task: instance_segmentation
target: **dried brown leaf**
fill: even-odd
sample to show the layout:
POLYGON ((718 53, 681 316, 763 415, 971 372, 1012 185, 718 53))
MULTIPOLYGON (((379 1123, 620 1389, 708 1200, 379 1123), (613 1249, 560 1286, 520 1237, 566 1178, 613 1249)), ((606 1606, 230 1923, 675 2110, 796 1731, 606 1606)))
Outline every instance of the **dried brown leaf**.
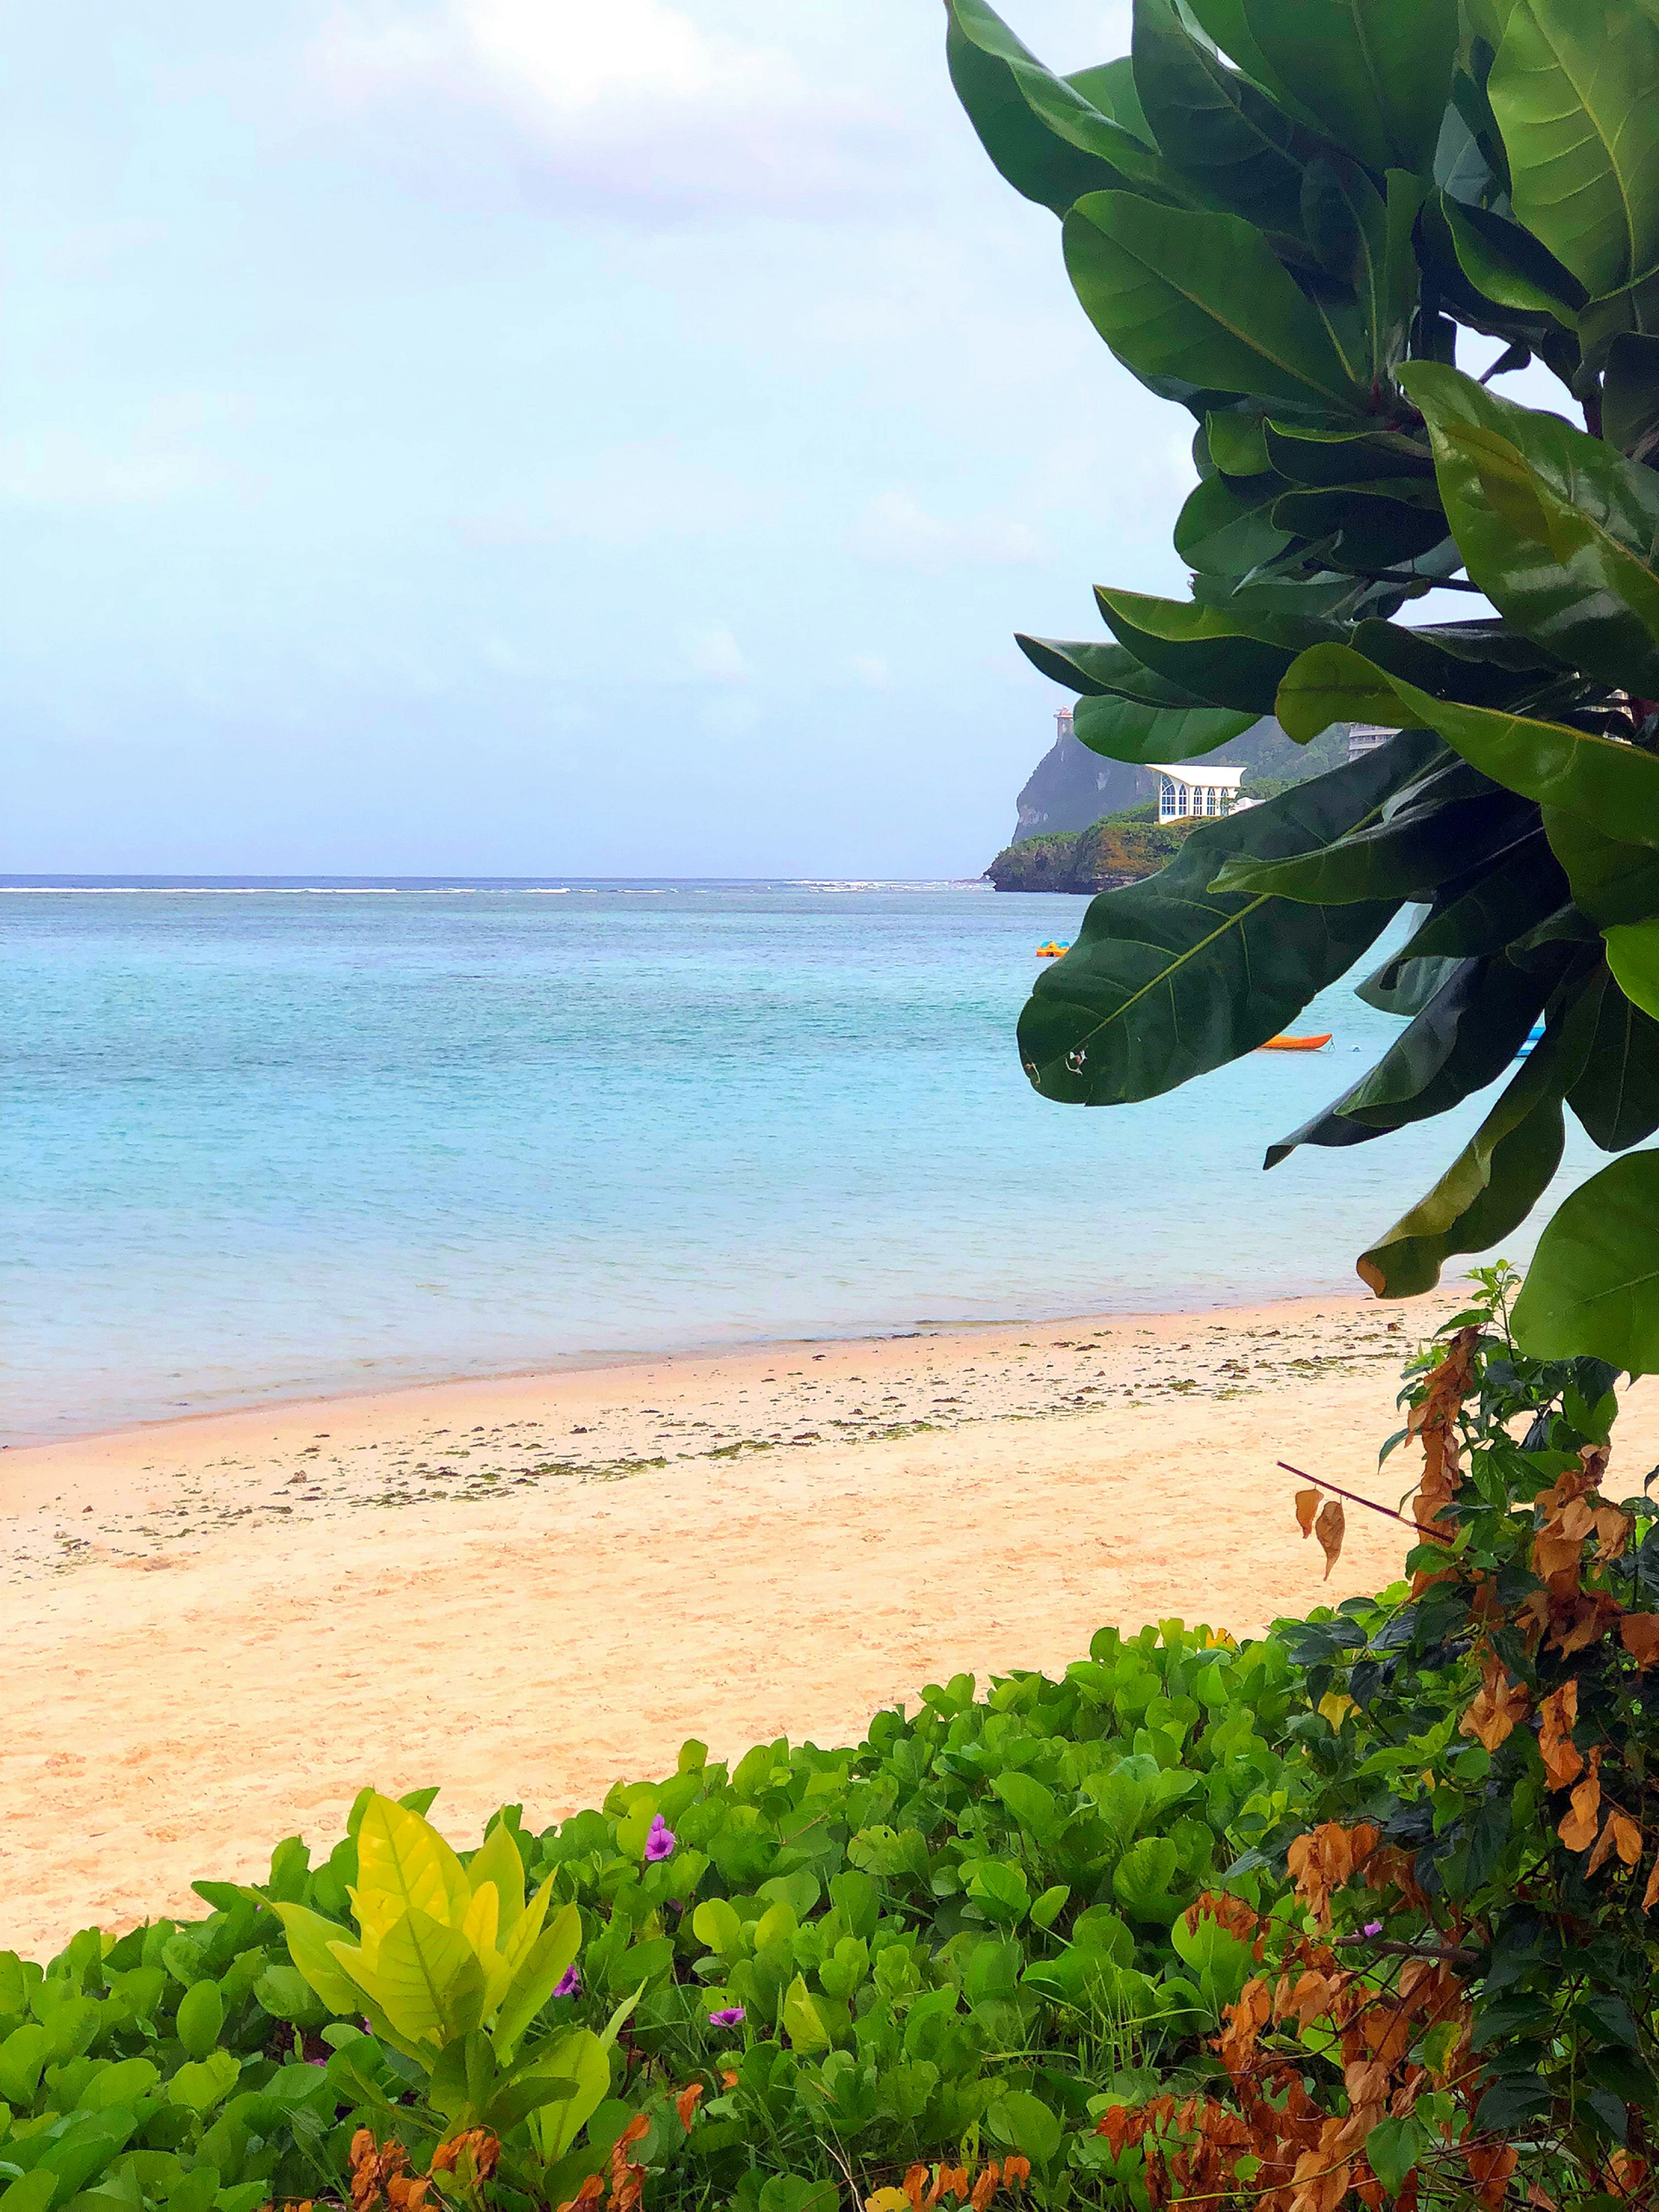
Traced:
POLYGON ((1298 1523, 1304 1540, 1312 1532, 1322 1495, 1317 1488, 1297 1491, 1295 1497, 1295 1509, 1298 1523))
POLYGON ((1567 1787, 1583 1771, 1584 1759, 1571 1738, 1577 1718, 1578 1685, 1573 1679, 1547 1698, 1540 1708, 1540 1750, 1545 1765, 1549 1789, 1557 1790, 1567 1787))
POLYGON ((1328 1578, 1340 1555, 1343 1544, 1346 1522, 1343 1505, 1339 1500, 1332 1499, 1326 1503, 1318 1514, 1314 1532, 1324 1553, 1326 1559, 1325 1579, 1328 1578))

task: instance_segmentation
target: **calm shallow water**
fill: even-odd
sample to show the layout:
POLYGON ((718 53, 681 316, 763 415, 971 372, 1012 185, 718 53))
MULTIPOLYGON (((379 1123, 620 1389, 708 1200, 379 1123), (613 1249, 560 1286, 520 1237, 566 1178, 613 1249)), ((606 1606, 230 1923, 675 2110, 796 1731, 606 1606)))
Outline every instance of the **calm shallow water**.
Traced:
MULTIPOLYGON (((521 1368, 592 1355, 1122 1309, 1155 1310, 1356 1285, 1352 1258, 1433 1180, 1480 1110, 1341 1153, 1304 1151, 1264 1177, 1261 1151, 1352 1079, 1397 1025, 1337 988, 1297 1025, 1336 1032, 1332 1053, 1255 1056, 1162 1101, 1091 1113, 1039 1100, 1018 1068, 1012 1027, 1045 939, 1074 935, 1085 901, 959 887, 565 883, 542 886, 11 890, 0 896, 5 947, 3 1218, 7 1433, 32 1438, 285 1394, 521 1368)), ((1575 1128, 1563 1177, 1580 1181, 1600 1160, 1575 1128)))

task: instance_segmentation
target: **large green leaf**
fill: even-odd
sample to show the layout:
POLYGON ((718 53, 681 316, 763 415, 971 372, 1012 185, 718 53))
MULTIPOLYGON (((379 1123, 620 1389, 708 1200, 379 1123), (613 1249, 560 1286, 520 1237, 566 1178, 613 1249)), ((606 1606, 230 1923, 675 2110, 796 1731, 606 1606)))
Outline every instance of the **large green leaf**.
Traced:
POLYGON ((1427 482, 1434 477, 1433 453, 1426 441, 1393 430, 1333 430, 1270 422, 1264 425, 1265 448, 1272 467, 1291 482, 1310 487, 1340 489, 1367 482, 1415 477, 1427 482))
POLYGON ((1401 372, 1401 381, 1428 420, 1445 509, 1471 577, 1511 621, 1562 659, 1616 684, 1659 687, 1659 476, 1551 414, 1517 406, 1443 365, 1418 362, 1401 372))
POLYGON ((1280 556, 1292 542, 1291 532, 1276 527, 1268 513, 1277 486, 1272 476, 1261 478, 1244 496, 1218 473, 1200 483, 1189 495, 1176 521, 1174 535, 1175 548, 1190 568, 1218 575, 1241 577, 1280 556))
POLYGON ((1371 899, 1412 900, 1512 854, 1536 830, 1535 810, 1507 793, 1467 794, 1454 769, 1410 790, 1382 820, 1316 849, 1283 859, 1236 858, 1222 868, 1209 887, 1213 891, 1267 891, 1301 902, 1341 904, 1371 899))
POLYGON ((1659 335, 1651 332, 1616 336, 1608 348, 1601 390, 1601 424, 1604 439, 1632 459, 1650 462, 1659 442, 1659 335))
POLYGON ((1659 852, 1651 845, 1632 844, 1606 835, 1579 815, 1547 805, 1542 811, 1543 825, 1553 851, 1566 873, 1576 904, 1601 927, 1642 921, 1659 914, 1659 852))
POLYGON ((1298 488, 1273 500, 1267 513, 1271 526, 1288 534, 1311 539, 1331 539, 1328 564, 1363 572, 1407 566, 1441 544, 1449 536, 1448 522, 1436 486, 1410 479, 1328 489, 1298 488))
POLYGON ((1290 232, 1298 228, 1303 165, 1297 150, 1303 137, 1268 98, 1225 65, 1188 33, 1170 0, 1135 0, 1133 21, 1133 67, 1141 110, 1163 155, 1190 175, 1203 180, 1216 198, 1255 222, 1290 232))
POLYGON ((1330 909, 1276 900, 1268 895, 1213 895, 1205 889, 1221 863, 1238 854, 1264 859, 1303 851, 1374 821, 1389 794, 1435 756, 1434 739, 1412 734, 1249 811, 1194 830, 1175 862, 1148 880, 1095 898, 1073 949, 1040 979, 1019 1023, 1019 1048, 1027 1074, 1045 1097, 1102 1105, 1158 1095, 1264 1042, 1372 943, 1395 908, 1390 901, 1330 909))
POLYGON ((1647 1151, 1613 1163, 1571 1194, 1556 1212, 1540 1242, 1513 1313, 1516 1341, 1531 1356, 1550 1359, 1588 1354, 1636 1375, 1659 1370, 1659 1153, 1647 1151))
POLYGON ((1300 104, 1319 118, 1334 143, 1379 173, 1395 167, 1430 174, 1449 93, 1458 32, 1456 0, 1243 0, 1244 20, 1269 69, 1300 104))
POLYGON ((1479 1252, 1511 1234, 1526 1217, 1558 1167, 1565 1136, 1561 1099, 1583 1069, 1593 1030, 1595 1007, 1582 998, 1573 1004, 1558 1004, 1540 1039, 1454 1163, 1426 1195, 1358 1260, 1357 1272, 1378 1297, 1412 1297, 1435 1286, 1443 1261, 1455 1254, 1479 1252))
POLYGON ((1659 96, 1659 25, 1638 0, 1515 0, 1486 86, 1510 163, 1513 201, 1517 217, 1592 295, 1611 292, 1648 270, 1659 258, 1659 138, 1652 122, 1659 96))
POLYGON ((1594 1142, 1605 1151, 1620 1151, 1645 1140, 1659 1128, 1659 1023, 1633 1005, 1610 974, 1603 974, 1593 987, 1600 1000, 1595 1030, 1583 1071, 1568 1095, 1568 1102, 1594 1142))
POLYGON ((1389 170, 1383 195, 1356 165, 1332 155, 1317 158, 1307 167, 1300 200, 1303 228, 1324 270, 1344 290, 1332 296, 1316 284, 1310 291, 1358 381, 1368 381, 1380 392, 1396 364, 1404 357, 1419 293, 1419 271, 1413 245, 1413 228, 1425 191, 1421 181, 1402 169, 1389 170))
POLYGON ((342 1945, 334 1953, 346 1971, 380 2006, 398 2033, 415 2042, 439 2046, 478 2026, 484 1993, 484 1974, 465 1935, 412 1905, 381 1936, 371 1966, 362 1952, 342 1945))
POLYGON ((1210 753, 1251 727, 1258 718, 1253 712, 1203 707, 1196 708, 1161 708, 1121 697, 1080 699, 1075 712, 1074 731, 1080 743, 1105 757, 1140 765, 1178 762, 1210 753))
POLYGON ((1061 215, 1082 194, 1127 185, 1186 197, 1178 178, 1166 178, 1160 158, 1132 131, 1104 113, 1076 87, 1046 70, 982 0, 948 0, 947 59, 954 88, 987 152, 1004 178, 1024 195, 1061 215))
POLYGON ((1147 668, 1121 646, 1102 641, 1038 639, 1016 633, 1016 641, 1031 664, 1049 678, 1085 696, 1115 696, 1137 700, 1152 706, 1200 706, 1207 704, 1147 668))
POLYGON ((1474 877, 1454 878, 1437 893, 1430 914, 1398 955, 1401 963, 1418 959, 1471 957, 1498 952, 1568 902, 1570 885, 1534 817, 1534 824, 1493 863, 1474 877))
POLYGON ((1401 704, 1493 781, 1528 798, 1581 817, 1602 833, 1659 848, 1659 759, 1635 746, 1520 715, 1441 701, 1395 678, 1391 682, 1401 704))
POLYGON ((1547 1000, 1550 979, 1516 969, 1500 959, 1469 959, 1455 963, 1445 982, 1374 1066, 1322 1112, 1267 1149, 1263 1167, 1271 1170, 1302 1143, 1339 1147, 1366 1140, 1446 1110, 1502 1075, 1547 1000))
MULTIPOLYGON (((1244 0, 1189 0, 1188 12, 1218 47, 1237 64, 1244 75, 1273 96, 1279 104, 1294 113, 1296 104, 1277 79, 1249 28, 1245 14, 1244 0)), ((1317 127, 1316 118, 1309 115, 1301 119, 1317 127)))
POLYGON ((1153 390, 1168 392, 1172 385, 1260 397, 1280 409, 1323 415, 1361 412, 1370 394, 1352 384, 1326 326, 1279 260, 1265 234, 1239 216, 1162 206, 1123 191, 1104 191, 1079 198, 1065 218, 1063 237, 1068 273, 1085 312, 1120 360, 1153 390))
POLYGON ((1176 601, 1102 586, 1096 596, 1107 626, 1133 657, 1186 691, 1216 705, 1252 710, 1256 716, 1273 712, 1279 684, 1297 653, 1322 640, 1343 638, 1346 627, 1320 616, 1269 611, 1241 594, 1219 605, 1176 601))
POLYGON ((1603 931, 1609 968, 1625 996, 1650 1017, 1659 1017, 1659 918, 1638 922, 1616 925, 1603 931))
POLYGON ((1300 653, 1283 672, 1275 693, 1273 711, 1287 736, 1305 744, 1339 720, 1368 722, 1385 726, 1421 726, 1420 718, 1405 704, 1389 674, 1347 643, 1320 642, 1300 653))
POLYGON ((1463 205, 1448 195, 1440 195, 1437 209, 1447 225, 1459 265, 1471 283, 1492 301, 1522 313, 1550 316, 1571 331, 1587 295, 1582 284, 1546 250, 1532 233, 1485 208, 1463 205))

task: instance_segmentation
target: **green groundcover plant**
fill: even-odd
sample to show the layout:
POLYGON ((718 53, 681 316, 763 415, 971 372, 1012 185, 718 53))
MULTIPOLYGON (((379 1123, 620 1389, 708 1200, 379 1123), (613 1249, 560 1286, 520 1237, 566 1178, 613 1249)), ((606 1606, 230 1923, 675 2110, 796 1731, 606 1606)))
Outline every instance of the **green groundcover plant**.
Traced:
MULTIPOLYGON (((1607 1488, 1613 1375, 1592 1358, 1547 1364, 1516 1349, 1508 1323, 1514 1276, 1499 1268, 1407 1375, 1407 1451, 1422 1454, 1407 1581, 1244 1643, 1170 1620, 1128 1638, 1108 1628, 1061 1679, 1013 1672, 981 1695, 963 1675, 876 1718, 854 1748, 761 1744, 729 1768, 688 1742, 675 1772, 537 1833, 504 1807, 475 1850, 458 1854, 426 1818, 435 1792, 359 1796, 343 1839, 319 1863, 289 1838, 258 1885, 198 1881, 206 1916, 107 1936, 88 1928, 44 1969, 0 1953, 0 2212, 237 2212, 323 2198, 359 2212, 638 2210, 642 2203, 781 2212, 1238 2204, 1287 2212, 1382 2207, 1650 2204, 1655 2196, 1659 1731, 1659 1504, 1607 1488)), ((1342 1547, 1341 1501, 1310 1492, 1297 1510, 1334 1561, 1342 1547)))
MULTIPOLYGON (((1121 761, 1174 761, 1212 750, 1269 712, 1299 742, 1356 718, 1399 732, 1378 750, 1197 832, 1161 874, 1097 899, 1071 951, 1038 981, 1018 1028, 1025 1072, 1045 1097, 1100 1105, 1152 1097, 1258 1046, 1361 957, 1403 906, 1418 908, 1409 941, 1358 988, 1407 1025, 1374 1068, 1267 1154, 1270 1167, 1299 1145, 1352 1146, 1454 1106, 1507 1072, 1534 1023, 1543 1035, 1441 1180, 1360 1256, 1359 1273, 1380 1296, 1428 1288, 1449 1255, 1490 1248, 1525 1218, 1559 1162, 1566 1107, 1601 1148, 1626 1152, 1659 1127, 1659 8, 1629 0, 1134 0, 1131 55, 1063 77, 1049 73, 981 0, 948 0, 949 68, 968 117, 1004 177, 1061 218, 1064 261, 1082 308, 1120 361, 1153 392, 1190 410, 1200 480, 1174 526, 1189 598, 1101 586, 1097 641, 1020 640, 1033 663, 1075 693, 1079 738, 1121 761), (1534 360, 1553 373, 1575 422, 1501 397, 1495 380, 1534 360), (1401 614, 1437 584, 1471 594, 1468 619, 1411 625, 1401 614), (1480 381, 1457 367, 1460 337, 1496 340, 1497 359, 1480 381)), ((1514 1318, 1520 1341, 1540 1358, 1590 1352, 1631 1370, 1659 1368, 1659 1156, 1646 1151, 1613 1163, 1555 1213, 1514 1318)))

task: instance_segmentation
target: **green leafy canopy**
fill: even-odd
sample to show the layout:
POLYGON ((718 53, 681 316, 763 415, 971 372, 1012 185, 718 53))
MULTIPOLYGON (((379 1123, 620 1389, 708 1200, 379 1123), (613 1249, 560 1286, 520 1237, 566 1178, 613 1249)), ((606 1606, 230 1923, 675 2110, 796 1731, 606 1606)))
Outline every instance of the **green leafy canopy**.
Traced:
MULTIPOLYGON (((1001 173, 1060 219, 1064 265, 1088 319, 1125 368, 1194 418, 1200 481, 1174 524, 1191 599, 1097 586, 1103 637, 1020 642, 1036 665, 1077 696, 1080 740, 1124 762, 1179 761, 1217 748, 1267 712, 1298 742, 1358 719, 1401 732, 1382 754, 1194 833, 1160 875, 1096 899, 1070 952, 1040 979, 1018 1026, 1022 1063, 1044 1097, 1102 1105, 1153 1096, 1258 1046, 1349 966, 1405 901, 1419 908, 1409 945, 1360 989, 1409 1025, 1380 1064, 1271 1152, 1369 1141, 1511 1076, 1461 1155, 1358 1260, 1361 1276, 1384 1297, 1427 1289, 1445 1260, 1516 1229, 1550 1182, 1570 1112, 1602 1149, 1626 1152, 1659 1130, 1659 7, 1626 0, 1611 13, 1552 0, 1134 0, 1130 52, 1063 79, 1045 70, 981 0, 948 0, 950 67, 959 99, 1001 173), (1516 404, 1496 384, 1535 358, 1559 380, 1560 411, 1516 404), (1472 595, 1469 620, 1413 623, 1413 603, 1443 583, 1472 595), (1540 1014, 1544 1042, 1516 1071, 1516 1024, 1540 1014), (1459 345, 1484 344, 1485 380, 1459 366, 1459 345)), ((1632 1255, 1659 1237, 1652 1215, 1653 1155, 1636 1153, 1590 1180, 1547 1227, 1516 1322, 1520 1341, 1659 1369, 1659 1311, 1632 1255)))

